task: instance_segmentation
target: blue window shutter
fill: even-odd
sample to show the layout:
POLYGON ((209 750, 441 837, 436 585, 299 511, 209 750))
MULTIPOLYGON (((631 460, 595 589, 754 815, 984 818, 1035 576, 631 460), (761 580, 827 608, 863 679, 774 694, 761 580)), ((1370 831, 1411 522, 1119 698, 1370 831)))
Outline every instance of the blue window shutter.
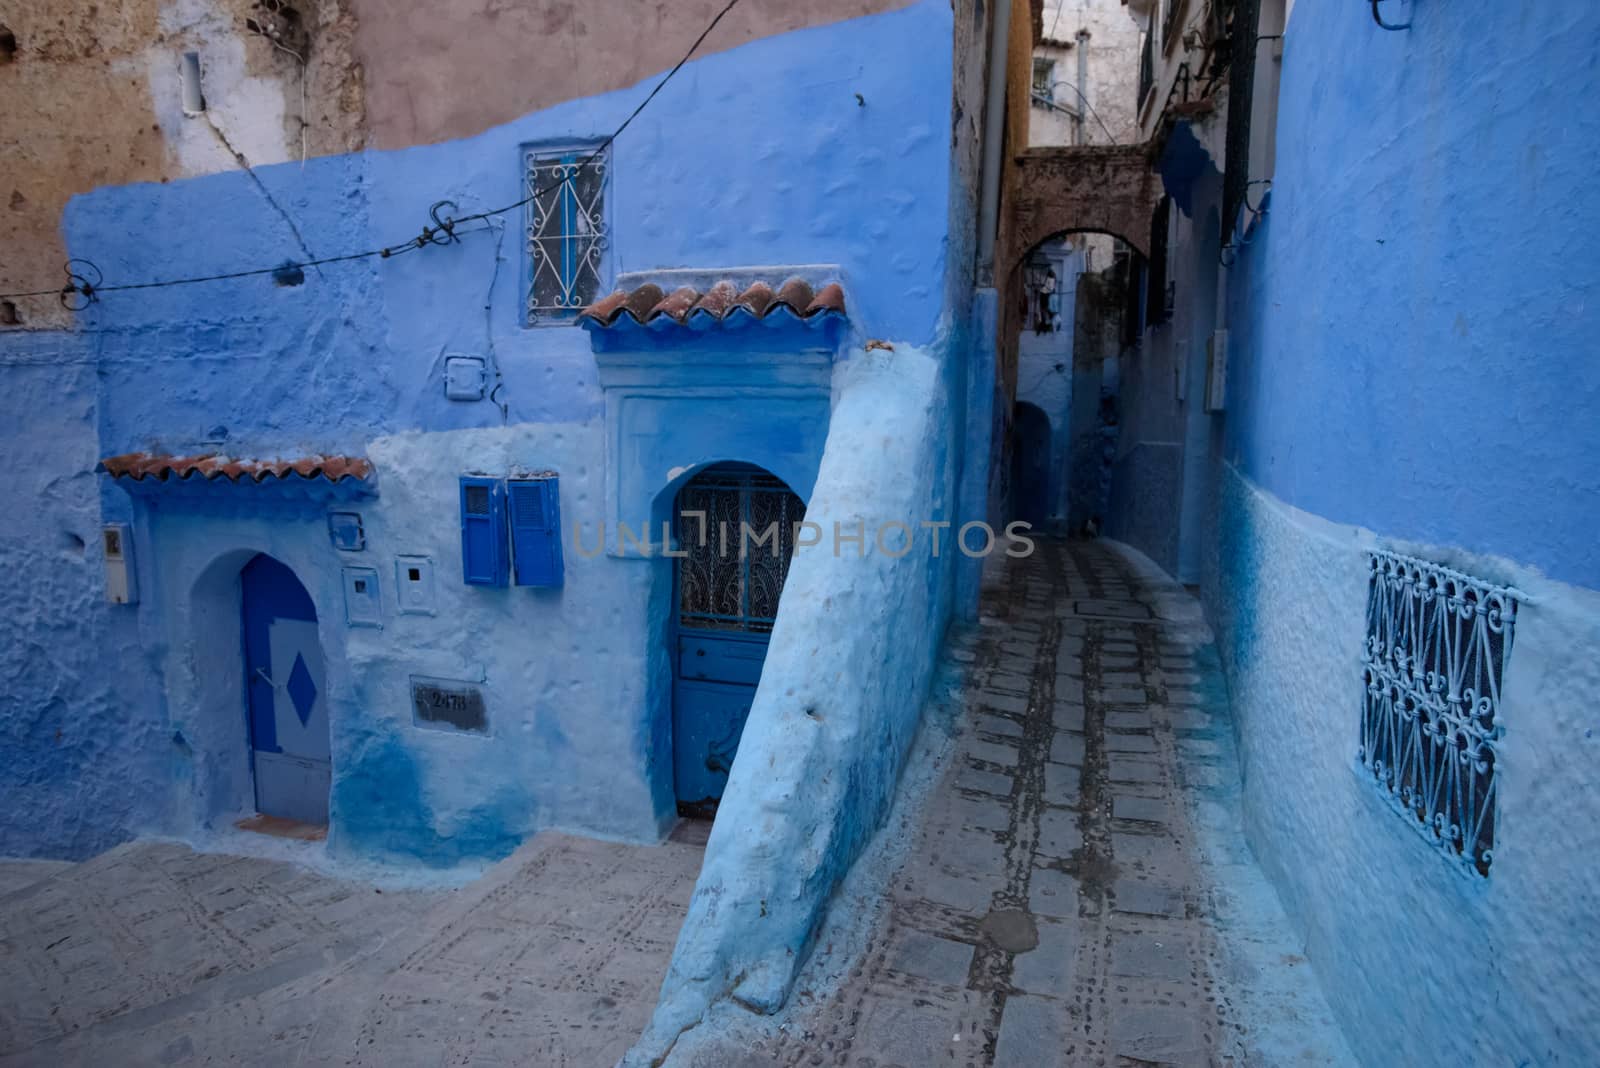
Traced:
POLYGON ((504 490, 499 480, 485 477, 464 476, 460 479, 463 579, 465 584, 502 587, 507 585, 508 571, 504 490))
POLYGON ((556 476, 542 478, 509 481, 507 485, 510 501, 510 521, 516 585, 554 587, 563 584, 563 564, 560 541, 559 482, 556 476))

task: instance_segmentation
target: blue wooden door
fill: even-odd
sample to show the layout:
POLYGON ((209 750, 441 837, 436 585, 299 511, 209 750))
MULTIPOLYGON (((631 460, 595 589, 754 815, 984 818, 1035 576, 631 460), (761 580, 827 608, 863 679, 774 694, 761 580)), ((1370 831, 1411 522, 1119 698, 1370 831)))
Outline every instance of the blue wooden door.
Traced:
POLYGON ((262 553, 242 569, 243 639, 247 683, 249 731, 258 812, 314 824, 327 824, 331 764, 324 661, 318 637, 316 610, 307 591, 288 567, 262 553))
POLYGON ((750 465, 718 465, 693 478, 678 495, 675 532, 678 548, 688 555, 677 561, 676 625, 674 629, 673 754, 676 793, 680 814, 703 818, 712 816, 724 791, 761 673, 781 590, 793 552, 794 527, 804 516, 804 504, 780 480, 750 465))

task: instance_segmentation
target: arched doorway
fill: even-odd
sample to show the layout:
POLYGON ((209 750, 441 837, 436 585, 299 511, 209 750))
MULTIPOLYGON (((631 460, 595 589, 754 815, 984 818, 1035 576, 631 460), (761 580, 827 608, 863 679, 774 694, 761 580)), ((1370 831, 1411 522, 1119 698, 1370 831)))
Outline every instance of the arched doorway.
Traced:
POLYGON ((324 661, 317 630, 317 615, 311 597, 290 568, 266 554, 258 554, 241 569, 243 645, 250 747, 257 812, 309 824, 327 824, 331 767, 324 661))
POLYGON ((1029 523, 1035 530, 1043 528, 1050 515, 1050 478, 1052 455, 1052 433, 1049 419, 1039 407, 1020 401, 1014 408, 1011 465, 1012 510, 1013 518, 1029 523))
POLYGON ((757 686, 793 551, 796 524, 804 517, 805 505, 783 481, 755 465, 727 463, 706 468, 681 487, 674 502, 674 537, 681 556, 675 560, 674 605, 673 768, 679 814, 696 818, 712 818, 722 795, 757 686))

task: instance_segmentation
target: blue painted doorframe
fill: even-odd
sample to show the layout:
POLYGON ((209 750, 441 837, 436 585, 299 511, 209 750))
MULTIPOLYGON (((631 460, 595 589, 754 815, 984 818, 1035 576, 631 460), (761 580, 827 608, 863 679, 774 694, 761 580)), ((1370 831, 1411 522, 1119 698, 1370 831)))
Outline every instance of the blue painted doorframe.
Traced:
POLYGON ((781 590, 793 551, 794 526, 804 515, 804 505, 781 480, 752 465, 726 464, 707 468, 683 487, 676 500, 675 532, 678 548, 688 555, 675 561, 675 614, 673 630, 673 763, 679 814, 703 819, 713 816, 727 781, 760 676, 781 590), (744 523, 759 539, 776 523, 775 539, 757 544, 743 540, 744 523))
POLYGON ((307 823, 327 824, 331 765, 323 656, 318 638, 316 609, 310 597, 291 569, 269 556, 260 553, 242 568, 242 625, 250 742, 257 812, 307 823))

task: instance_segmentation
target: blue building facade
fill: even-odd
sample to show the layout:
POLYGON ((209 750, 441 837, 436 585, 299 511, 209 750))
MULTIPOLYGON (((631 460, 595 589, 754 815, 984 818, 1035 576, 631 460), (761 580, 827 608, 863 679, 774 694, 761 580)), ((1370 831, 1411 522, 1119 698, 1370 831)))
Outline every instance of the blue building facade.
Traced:
MULTIPOLYGON (((687 63, 613 142, 607 139, 662 80, 569 101, 453 141, 332 156, 174 181, 105 187, 72 200, 60 225, 82 272, 108 286, 287 264, 278 274, 97 294, 68 329, 5 332, 9 526, 5 551, 20 580, 11 597, 0 795, 37 818, 6 822, 3 852, 83 857, 139 832, 205 836, 260 808, 259 756, 283 750, 299 775, 326 775, 330 852, 434 867, 495 860, 542 827, 656 842, 679 816, 672 768, 677 558, 661 541, 679 491, 701 472, 732 463, 780 480, 828 535, 788 588, 857 574, 831 552, 833 528, 873 504, 884 469, 828 458, 856 428, 835 414, 864 363, 877 390, 904 371, 921 386, 903 391, 922 495, 904 521, 951 520, 965 451, 975 147, 957 116, 957 38, 976 33, 973 12, 924 1, 755 40, 687 63), (765 300, 680 319, 643 306, 613 322, 578 321, 579 306, 614 291, 713 294, 721 280, 765 300), (310 260, 410 241, 423 228, 530 198, 529 203, 384 257, 303 267, 310 260), (107 604, 102 526, 122 529, 133 603, 107 604), (264 559, 294 580, 293 608, 254 609, 248 572, 264 559), (477 485, 510 522, 476 543, 477 485), (547 527, 519 527, 523 494, 547 527), (786 301, 793 280, 815 301, 786 301)), ((907 563, 878 595, 911 583, 927 603, 898 679, 920 693, 953 602, 955 557, 907 563)), ((914 699, 889 713, 900 746, 873 752, 881 804, 916 719, 914 699)), ((769 665, 789 655, 786 613, 770 636, 769 665)), ((867 647, 836 625, 827 642, 867 647)), ((813 636, 829 629, 825 619, 794 623, 813 636)))
POLYGON ((1111 531, 1202 592, 1227 677, 1244 772, 1243 811, 1253 848, 1303 932, 1310 957, 1359 1057, 1371 1064, 1588 1064, 1596 1058, 1599 949, 1588 921, 1600 894, 1590 712, 1600 629, 1600 558, 1592 532, 1600 512, 1596 268, 1580 246, 1599 221, 1589 189, 1595 165, 1596 12, 1584 4, 1515 11, 1497 4, 1385 3, 1370 5, 1262 2, 1252 101, 1237 80, 1178 120, 1161 165, 1174 203, 1165 263, 1176 305, 1122 360, 1122 432, 1111 531), (1245 193, 1229 220, 1230 183, 1245 193))

